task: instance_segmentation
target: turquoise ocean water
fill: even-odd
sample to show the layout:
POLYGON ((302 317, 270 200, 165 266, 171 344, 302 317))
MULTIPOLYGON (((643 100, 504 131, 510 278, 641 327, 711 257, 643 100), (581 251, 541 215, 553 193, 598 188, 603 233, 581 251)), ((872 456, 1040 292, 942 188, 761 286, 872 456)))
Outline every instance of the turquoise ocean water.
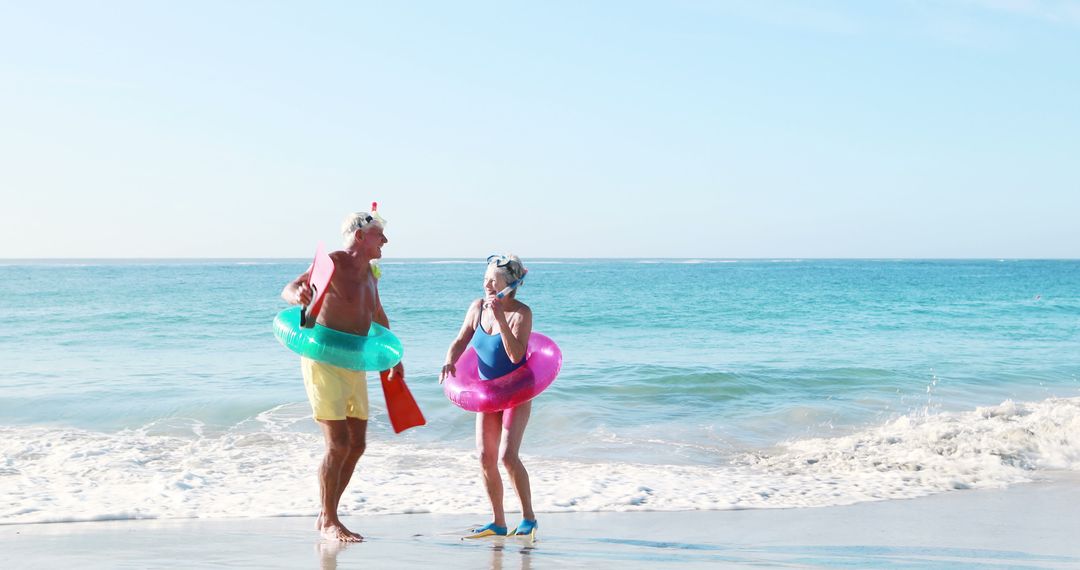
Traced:
MULTIPOLYGON (((531 274, 519 297, 534 309, 535 329, 557 340, 564 352, 563 373, 537 400, 523 450, 533 476, 538 510, 612 510, 815 506, 914 496, 954 489, 1007 485, 1080 468, 1080 261, 753 260, 526 260, 531 274)), ((309 417, 296 356, 277 344, 270 330, 282 286, 306 268, 306 260, 5 262, 0 277, 8 285, 0 341, 5 364, 0 371, 0 523, 111 518, 314 514, 318 432, 309 417)), ((374 411, 368 452, 343 507, 353 513, 484 511, 472 447, 473 419, 445 399, 435 377, 470 300, 480 295, 484 264, 469 260, 384 260, 380 293, 395 331, 405 343, 407 379, 430 423, 399 436, 388 429, 378 382, 369 382, 374 411)))

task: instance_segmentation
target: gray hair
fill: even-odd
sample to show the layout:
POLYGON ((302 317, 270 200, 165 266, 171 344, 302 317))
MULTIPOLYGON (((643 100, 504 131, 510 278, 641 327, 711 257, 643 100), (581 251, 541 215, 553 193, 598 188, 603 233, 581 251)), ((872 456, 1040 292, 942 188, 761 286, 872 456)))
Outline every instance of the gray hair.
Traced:
POLYGON ((359 212, 355 212, 347 216, 342 224, 341 229, 345 247, 351 245, 354 235, 357 230, 365 231, 372 227, 385 228, 385 221, 377 213, 359 212))
POLYGON ((498 255, 499 259, 492 259, 488 265, 495 264, 498 271, 502 272, 509 283, 522 278, 526 274, 526 269, 518 256, 513 254, 498 255))

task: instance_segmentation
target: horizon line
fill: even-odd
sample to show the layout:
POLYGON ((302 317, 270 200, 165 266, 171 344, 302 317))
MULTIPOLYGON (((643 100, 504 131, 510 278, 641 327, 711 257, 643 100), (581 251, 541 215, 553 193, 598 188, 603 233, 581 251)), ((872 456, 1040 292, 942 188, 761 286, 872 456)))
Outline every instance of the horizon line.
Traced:
MULTIPOLYGON (((789 256, 746 257, 664 256, 611 256, 595 257, 549 256, 547 257, 529 257, 534 260, 665 260, 748 261, 773 260, 852 261, 873 261, 877 260, 900 261, 917 261, 926 260, 949 261, 990 261, 999 260, 1022 261, 1080 261, 1080 258, 1060 257, 1008 257, 996 256, 974 257, 891 257, 887 256, 869 257, 823 257, 789 256)), ((309 257, 177 257, 0 257, 0 262, 97 261, 262 261, 305 260, 309 257)), ((385 257, 380 259, 388 261, 441 260, 483 260, 469 256, 450 256, 448 257, 385 257)))

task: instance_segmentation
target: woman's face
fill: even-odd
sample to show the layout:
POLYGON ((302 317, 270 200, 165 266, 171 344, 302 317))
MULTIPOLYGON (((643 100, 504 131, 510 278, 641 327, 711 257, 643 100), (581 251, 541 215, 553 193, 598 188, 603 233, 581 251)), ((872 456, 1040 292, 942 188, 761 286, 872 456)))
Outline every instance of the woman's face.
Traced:
POLYGON ((508 284, 503 271, 499 270, 495 264, 489 264, 485 272, 483 285, 485 293, 489 296, 492 296, 503 290, 508 284))

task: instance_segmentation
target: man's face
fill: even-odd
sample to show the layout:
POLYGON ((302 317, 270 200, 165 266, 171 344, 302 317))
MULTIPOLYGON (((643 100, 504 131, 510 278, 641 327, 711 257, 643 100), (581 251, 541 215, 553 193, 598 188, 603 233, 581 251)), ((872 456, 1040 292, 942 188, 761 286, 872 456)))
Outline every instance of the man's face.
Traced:
POLYGON ((382 257, 381 249, 388 242, 383 229, 378 227, 372 227, 364 231, 358 231, 359 236, 362 249, 367 256, 372 259, 378 259, 382 257))

